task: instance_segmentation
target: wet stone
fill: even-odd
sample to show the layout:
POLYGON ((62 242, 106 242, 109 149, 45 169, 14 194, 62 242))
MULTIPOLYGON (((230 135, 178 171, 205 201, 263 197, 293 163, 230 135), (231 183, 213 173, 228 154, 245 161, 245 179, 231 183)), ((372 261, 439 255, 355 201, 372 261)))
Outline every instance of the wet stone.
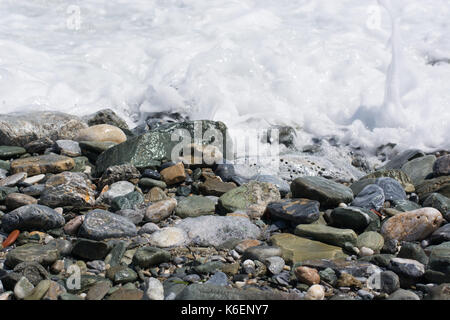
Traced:
POLYGON ((385 197, 383 189, 377 185, 373 184, 370 184, 363 189, 357 196, 353 201, 351 205, 357 207, 368 209, 374 209, 378 211, 382 208, 385 201, 385 197))
POLYGON ((277 202, 272 202, 267 205, 267 209, 271 217, 285 220, 293 222, 295 225, 302 224, 308 224, 314 222, 318 220, 320 215, 319 210, 320 203, 318 201, 305 199, 290 199, 277 202))
POLYGON ((3 229, 9 232, 16 229, 32 231, 37 230, 48 230, 58 228, 64 226, 65 221, 62 215, 50 208, 45 206, 35 204, 31 204, 16 209, 4 215, 1 221, 3 229))

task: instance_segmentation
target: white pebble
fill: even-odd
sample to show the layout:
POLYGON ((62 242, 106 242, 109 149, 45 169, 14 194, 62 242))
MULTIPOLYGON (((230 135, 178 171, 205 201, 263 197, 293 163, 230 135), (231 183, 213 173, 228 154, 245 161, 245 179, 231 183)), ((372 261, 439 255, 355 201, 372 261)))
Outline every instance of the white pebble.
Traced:
POLYGON ((325 291, 322 285, 312 285, 308 290, 306 294, 305 299, 310 300, 323 300, 325 296, 325 291))
POLYGON ((363 257, 368 256, 372 256, 374 253, 375 252, 371 249, 366 247, 362 247, 360 250, 359 254, 363 257))
POLYGON ((164 290, 163 286, 159 280, 155 278, 150 278, 147 280, 147 284, 146 295, 149 300, 164 300, 164 290))

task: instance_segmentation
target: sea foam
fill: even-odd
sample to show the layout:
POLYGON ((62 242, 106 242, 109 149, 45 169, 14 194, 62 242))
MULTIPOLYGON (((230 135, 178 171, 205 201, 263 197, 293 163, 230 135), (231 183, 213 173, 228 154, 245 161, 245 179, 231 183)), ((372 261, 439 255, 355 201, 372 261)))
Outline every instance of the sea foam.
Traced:
POLYGON ((83 116, 103 108, 111 108, 133 125, 142 120, 146 112, 166 111, 186 113, 193 119, 211 119, 224 121, 232 130, 246 127, 263 128, 273 124, 291 125, 301 132, 298 144, 309 144, 312 137, 335 136, 343 143, 370 151, 382 144, 393 142, 401 148, 416 147, 428 150, 450 148, 450 43, 449 28, 450 0, 340 0, 225 0, 103 1, 97 0, 75 1, 48 0, 12 1, 0 1, 0 113, 33 110, 56 110, 83 116))

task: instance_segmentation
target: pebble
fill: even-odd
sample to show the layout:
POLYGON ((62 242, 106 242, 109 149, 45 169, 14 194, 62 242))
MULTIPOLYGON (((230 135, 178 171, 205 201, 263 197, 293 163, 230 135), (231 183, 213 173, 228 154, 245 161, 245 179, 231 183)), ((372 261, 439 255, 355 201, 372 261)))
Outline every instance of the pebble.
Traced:
POLYGON ((158 279, 154 278, 148 278, 148 280, 146 280, 146 285, 145 296, 150 300, 164 300, 164 288, 162 284, 158 279))
POLYGON ((320 283, 321 277, 316 269, 303 266, 302 266, 295 268, 294 273, 298 281, 299 281, 308 285, 315 285, 320 283))
POLYGON ((323 286, 316 284, 314 285, 313 285, 308 289, 306 294, 305 297, 306 300, 324 300, 325 296, 325 291, 323 287, 323 286))
POLYGON ((285 262, 282 258, 277 256, 273 256, 268 258, 264 261, 266 265, 268 270, 273 274, 275 275, 280 273, 284 270, 285 262))
POLYGON ((93 141, 98 142, 96 141, 106 142, 106 141, 118 143, 119 144, 127 140, 125 133, 119 128, 111 125, 105 124, 96 125, 80 130, 79 134, 75 140, 78 141, 93 141))

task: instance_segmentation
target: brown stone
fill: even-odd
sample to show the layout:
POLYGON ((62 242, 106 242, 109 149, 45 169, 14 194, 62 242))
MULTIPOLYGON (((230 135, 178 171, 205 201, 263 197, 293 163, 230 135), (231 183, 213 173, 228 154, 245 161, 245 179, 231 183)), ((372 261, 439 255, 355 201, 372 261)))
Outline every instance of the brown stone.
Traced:
POLYGON ((161 188, 157 187, 153 187, 145 196, 145 202, 157 202, 159 201, 168 199, 167 195, 164 192, 161 188))
POLYGON ((120 288, 109 296, 107 300, 141 300, 143 297, 143 291, 136 289, 130 289, 120 288))
POLYGON ((246 239, 239 243, 235 248, 236 251, 240 253, 242 253, 248 249, 252 247, 255 247, 261 245, 261 241, 254 239, 246 239))
POLYGON ((353 276, 347 273, 342 272, 336 284, 336 287, 349 287, 362 288, 363 286, 361 282, 353 276))
POLYGON ((38 156, 19 159, 12 161, 11 166, 11 170, 13 173, 26 172, 28 176, 32 176, 47 173, 59 173, 65 171, 69 171, 75 167, 75 163, 73 159, 69 157, 59 155, 51 154, 46 155, 38 156))
POLYGON ((97 141, 106 142, 104 141, 114 142, 119 144, 127 140, 126 136, 123 131, 119 128, 111 125, 105 124, 101 124, 99 125, 95 125, 85 129, 81 130, 76 140, 79 141, 97 141))
POLYGON ((37 204, 38 200, 29 195, 18 193, 11 193, 10 195, 9 193, 5 199, 5 203, 8 209, 11 210, 27 205, 33 204, 37 204))
POLYGON ((81 226, 84 220, 84 216, 82 215, 78 216, 76 216, 76 217, 67 222, 63 229, 66 234, 75 236, 78 232, 79 227, 81 226))
POLYGON ((401 241, 420 241, 426 238, 439 228, 444 221, 442 214, 437 210, 433 208, 422 208, 416 210, 400 213, 390 218, 382 225, 381 232, 385 239, 395 239, 401 241))
POLYGON ((217 196, 219 197, 225 193, 237 187, 235 183, 231 182, 224 182, 219 180, 221 179, 215 179, 209 178, 204 182, 199 185, 199 189, 202 194, 207 195, 217 196))
POLYGON ((66 289, 58 283, 54 281, 50 281, 50 285, 48 290, 46 294, 44 295, 43 300, 58 300, 59 295, 63 293, 66 293, 66 289))
POLYGON ((180 162, 175 165, 169 167, 162 170, 160 173, 163 179, 166 183, 168 185, 173 185, 181 182, 185 180, 186 176, 183 163, 181 162, 180 162))
POLYGON ((86 300, 102 300, 106 294, 107 294, 111 287, 111 283, 108 281, 100 281, 89 288, 89 289, 86 296, 86 300))
POLYGON ((316 269, 302 266, 298 267, 294 270, 295 275, 300 282, 312 286, 310 285, 319 284, 320 282, 320 276, 317 270, 316 269))
POLYGON ((177 200, 173 198, 169 198, 171 199, 163 200, 159 201, 151 205, 146 209, 145 216, 145 220, 148 221, 156 223, 166 218, 172 214, 174 210, 177 205, 177 200))

